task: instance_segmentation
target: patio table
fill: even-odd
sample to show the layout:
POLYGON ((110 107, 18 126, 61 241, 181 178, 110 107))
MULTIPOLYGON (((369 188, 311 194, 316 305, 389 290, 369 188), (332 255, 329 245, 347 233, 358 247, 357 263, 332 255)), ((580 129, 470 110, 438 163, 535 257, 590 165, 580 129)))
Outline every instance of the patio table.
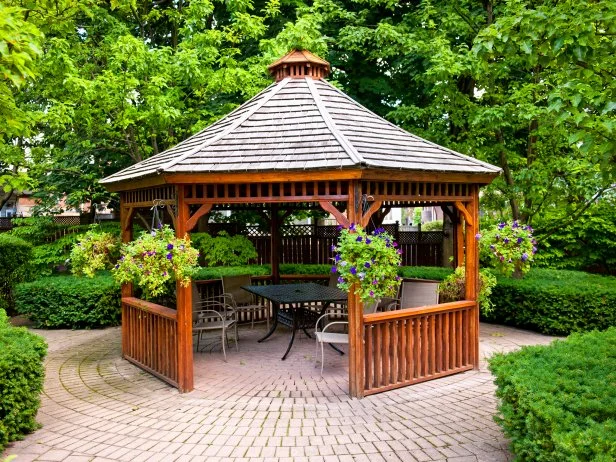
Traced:
POLYGON ((301 328, 311 338, 306 329, 314 326, 318 316, 324 313, 329 304, 337 302, 346 302, 348 298, 347 293, 335 287, 331 287, 313 283, 301 283, 297 284, 256 285, 242 286, 244 290, 271 301, 274 308, 274 313, 272 326, 266 335, 257 342, 262 342, 271 336, 276 329, 279 322, 291 328, 292 332, 289 344, 281 360, 285 360, 293 344, 296 331, 301 328), (313 302, 320 302, 322 306, 319 313, 303 306, 313 302), (281 305, 290 305, 290 308, 281 308, 281 305))

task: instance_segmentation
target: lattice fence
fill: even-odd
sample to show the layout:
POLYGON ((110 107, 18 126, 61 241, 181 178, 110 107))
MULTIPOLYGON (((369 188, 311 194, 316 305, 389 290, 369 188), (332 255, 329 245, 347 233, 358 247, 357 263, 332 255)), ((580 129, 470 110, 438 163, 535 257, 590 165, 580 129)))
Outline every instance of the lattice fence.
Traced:
MULTIPOLYGON (((339 233, 336 226, 296 225, 286 225, 280 228, 281 240, 281 263, 298 264, 330 264, 333 255, 330 247, 336 243, 339 233)), ((422 232, 414 231, 400 231, 395 223, 383 226, 399 243, 402 250, 403 266, 442 266, 443 233, 439 231, 422 232)), ((220 231, 224 231, 231 235, 238 234, 243 234, 254 244, 259 256, 255 264, 270 264, 270 233, 261 229, 257 226, 245 226, 240 224, 210 223, 208 226, 210 234, 217 235, 220 231)))

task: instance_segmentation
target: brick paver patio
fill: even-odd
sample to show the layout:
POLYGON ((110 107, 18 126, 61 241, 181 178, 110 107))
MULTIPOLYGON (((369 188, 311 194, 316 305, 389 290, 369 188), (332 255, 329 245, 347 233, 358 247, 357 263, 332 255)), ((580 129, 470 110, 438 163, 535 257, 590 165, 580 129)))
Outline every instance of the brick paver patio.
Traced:
MULTIPOLYGON (((314 340, 297 338, 288 360, 280 361, 289 334, 281 328, 266 344, 255 343, 265 328, 261 326, 252 331, 245 328, 240 331, 240 352, 231 348, 225 364, 217 344, 195 357, 195 392, 183 395, 120 358, 120 328, 95 331, 39 331, 49 342, 46 385, 38 420, 44 427, 22 441, 11 444, 4 455, 17 455, 16 462, 36 460, 45 461, 268 461, 499 461, 511 459, 504 436, 492 419, 496 404, 492 379, 483 360, 481 369, 357 400, 348 399, 346 357, 340 357, 332 350, 326 351, 324 379, 314 365, 314 340)), ((496 351, 509 351, 528 344, 548 344, 553 338, 515 329, 483 324, 481 330, 481 351, 484 358, 496 351)))

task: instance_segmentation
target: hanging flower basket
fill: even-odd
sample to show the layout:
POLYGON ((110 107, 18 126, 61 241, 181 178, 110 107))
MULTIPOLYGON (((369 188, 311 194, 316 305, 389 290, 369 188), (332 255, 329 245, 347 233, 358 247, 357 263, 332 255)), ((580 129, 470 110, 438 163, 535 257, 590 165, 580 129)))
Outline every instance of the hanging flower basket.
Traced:
POLYGON ((112 268, 119 255, 119 239, 111 233, 105 232, 101 232, 96 226, 88 231, 85 235, 78 239, 77 243, 72 248, 69 259, 72 267, 72 272, 77 275, 84 275, 91 278, 94 277, 97 271, 112 268))
POLYGON ((398 274, 398 268, 401 264, 401 251, 391 235, 385 232, 384 228, 379 228, 369 235, 362 227, 352 224, 349 229, 342 229, 336 246, 332 246, 332 250, 336 252, 331 272, 338 273, 338 287, 343 290, 349 292, 354 284, 357 284, 356 292, 364 303, 373 303, 386 297, 395 297, 401 280, 398 274))
POLYGON ((173 231, 167 226, 149 232, 145 232, 137 239, 122 246, 120 259, 113 270, 114 277, 120 283, 132 283, 141 288, 146 299, 150 299, 164 294, 167 290, 169 281, 177 281, 186 288, 190 283, 190 278, 197 266, 199 254, 197 250, 191 247, 190 241, 186 238, 176 238, 173 231))

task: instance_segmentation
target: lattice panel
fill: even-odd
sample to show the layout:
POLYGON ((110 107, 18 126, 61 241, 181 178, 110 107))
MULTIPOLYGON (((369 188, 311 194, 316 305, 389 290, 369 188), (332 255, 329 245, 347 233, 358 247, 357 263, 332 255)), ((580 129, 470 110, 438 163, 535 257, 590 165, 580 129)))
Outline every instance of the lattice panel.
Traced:
POLYGON ((421 200, 429 201, 442 200, 467 200, 471 198, 471 185, 462 183, 440 183, 418 182, 399 182, 377 181, 362 181, 362 193, 390 201, 421 200))
POLYGON ((311 236, 313 233, 313 225, 293 225, 291 226, 285 226, 280 229, 281 236, 285 237, 288 236, 311 236))
POLYGON ((187 203, 217 202, 222 203, 244 203, 253 200, 263 203, 270 202, 296 202, 322 200, 330 200, 345 201, 348 197, 348 183, 344 181, 308 181, 310 182, 248 183, 228 184, 198 184, 185 186, 185 195, 187 203))
POLYGON ((143 206, 152 205, 154 200, 160 200, 171 204, 175 204, 176 198, 176 193, 175 186, 171 185, 167 185, 165 186, 154 187, 150 188, 124 192, 122 195, 122 205, 127 206, 143 206))
POLYGON ((398 242, 401 244, 414 244, 423 243, 427 244, 436 243, 441 243, 443 240, 443 232, 439 231, 420 232, 416 231, 403 231, 398 233, 398 242))

